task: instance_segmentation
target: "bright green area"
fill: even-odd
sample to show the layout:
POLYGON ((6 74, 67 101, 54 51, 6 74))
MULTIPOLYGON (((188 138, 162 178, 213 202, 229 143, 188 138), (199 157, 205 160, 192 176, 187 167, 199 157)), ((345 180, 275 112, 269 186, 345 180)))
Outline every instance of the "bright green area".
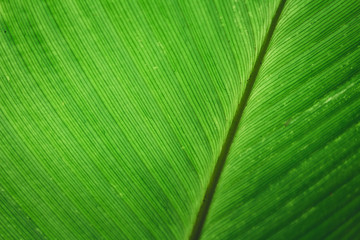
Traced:
MULTIPOLYGON (((266 0, 217 0, 213 1, 159 0, 151 1, 91 0, 87 1, 75 0, 0 0, 0 239, 187 239, 191 232, 214 168, 243 92, 280 1, 266 0)), ((301 0, 287 0, 266 53, 226 161, 202 234, 202 239, 355 239, 360 235, 360 6, 357 0, 307 1, 301 0)))

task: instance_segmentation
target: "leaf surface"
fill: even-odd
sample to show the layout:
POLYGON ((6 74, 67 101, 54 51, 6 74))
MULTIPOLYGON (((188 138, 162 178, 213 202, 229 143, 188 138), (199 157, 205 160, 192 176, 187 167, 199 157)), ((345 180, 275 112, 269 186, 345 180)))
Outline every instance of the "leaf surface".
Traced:
POLYGON ((202 239, 282 239, 355 238, 359 233, 360 152, 360 77, 359 72, 360 50, 360 5, 355 1, 252 1, 109 1, 29 1, 14 0, 0 2, 0 237, 7 239, 187 239, 197 231, 202 239), (240 105, 244 105, 238 124, 235 120, 240 105), (214 195, 208 200, 206 194, 213 185, 214 195), (224 168, 217 167, 222 155, 224 168), (203 215, 199 210, 208 202, 203 215), (217 170, 220 178, 212 181, 217 170), (196 223, 203 217, 203 226, 196 223), (252 77, 254 86, 249 87, 252 77), (222 154, 229 147, 229 153, 222 154))

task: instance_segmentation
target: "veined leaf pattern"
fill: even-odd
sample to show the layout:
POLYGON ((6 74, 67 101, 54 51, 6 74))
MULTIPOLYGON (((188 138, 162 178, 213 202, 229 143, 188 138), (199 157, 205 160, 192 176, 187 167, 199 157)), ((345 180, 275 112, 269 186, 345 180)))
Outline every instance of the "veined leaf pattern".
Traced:
POLYGON ((218 0, 212 1, 158 0, 154 1, 98 0, 85 1, 73 0, 56 1, 0 0, 0 239, 305 239, 358 239, 360 234, 360 98, 360 4, 355 0, 316 1, 284 0, 218 0))

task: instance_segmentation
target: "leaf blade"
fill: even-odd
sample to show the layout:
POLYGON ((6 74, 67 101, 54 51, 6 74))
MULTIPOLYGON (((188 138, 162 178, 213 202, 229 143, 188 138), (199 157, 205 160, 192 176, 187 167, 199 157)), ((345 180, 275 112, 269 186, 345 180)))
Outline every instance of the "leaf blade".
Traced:
MULTIPOLYGON (((60 3, 48 1, 29 2, 13 1, 1 3, 1 25, 6 27, 7 33, 1 38, 1 51, 5 53, 1 61, 1 71, 5 76, 1 81, 1 120, 2 150, 1 167, 5 179, 1 179, 2 188, 13 197, 23 211, 37 224, 44 235, 50 238, 78 239, 89 238, 184 238, 189 234, 223 139, 241 93, 242 76, 248 75, 256 56, 256 47, 261 43, 275 5, 272 0, 263 5, 259 0, 248 5, 254 14, 260 6, 263 14, 242 19, 239 10, 233 12, 232 5, 223 6, 218 2, 208 9, 204 1, 188 5, 183 2, 158 1, 156 6, 145 1, 114 4, 110 1, 96 2, 65 1, 60 3), (226 21, 237 20, 240 27, 253 22, 254 36, 236 28, 236 34, 204 21, 216 22, 215 7, 220 7, 226 21), (224 30, 232 38, 231 46, 224 45, 224 30), (238 38, 254 46, 235 46, 238 38), (239 53, 237 60, 231 60, 232 51, 239 53), (221 66, 227 71, 225 76, 221 74, 221 66), (161 12, 160 17, 153 12, 161 12), (215 33, 208 38, 207 33, 215 33)), ((5 234, 14 234, 11 229, 4 228, 5 234)), ((239 3, 240 10, 245 7, 243 3, 239 3)))
MULTIPOLYGON (((354 2, 312 3, 289 1, 279 22, 279 28, 275 30, 274 39, 266 56, 243 120, 232 148, 219 185, 205 230, 203 238, 230 238, 240 236, 245 239, 283 239, 309 237, 321 238, 331 229, 318 227, 326 217, 332 218, 326 223, 336 224, 336 211, 358 196, 359 170, 358 157, 359 82, 358 68, 359 58, 358 44, 355 39, 359 39, 357 21, 359 17, 357 13, 358 5, 354 2), (349 198, 342 197, 346 191, 349 198), (303 37, 297 37, 297 33, 301 33, 303 37), (313 18, 304 18, 308 15, 313 18)), ((353 204, 352 211, 359 211, 353 204)))

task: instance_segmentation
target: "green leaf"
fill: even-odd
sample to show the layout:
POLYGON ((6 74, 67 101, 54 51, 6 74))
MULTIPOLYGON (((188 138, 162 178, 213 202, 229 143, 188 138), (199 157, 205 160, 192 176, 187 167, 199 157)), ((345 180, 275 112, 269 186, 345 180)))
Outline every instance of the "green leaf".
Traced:
POLYGON ((360 233, 360 5, 357 0, 308 1, 300 0, 237 0, 193 1, 177 0, 135 1, 101 0, 82 1, 78 0, 50 1, 2 0, 0 7, 0 239, 307 239, 358 239, 360 233))

